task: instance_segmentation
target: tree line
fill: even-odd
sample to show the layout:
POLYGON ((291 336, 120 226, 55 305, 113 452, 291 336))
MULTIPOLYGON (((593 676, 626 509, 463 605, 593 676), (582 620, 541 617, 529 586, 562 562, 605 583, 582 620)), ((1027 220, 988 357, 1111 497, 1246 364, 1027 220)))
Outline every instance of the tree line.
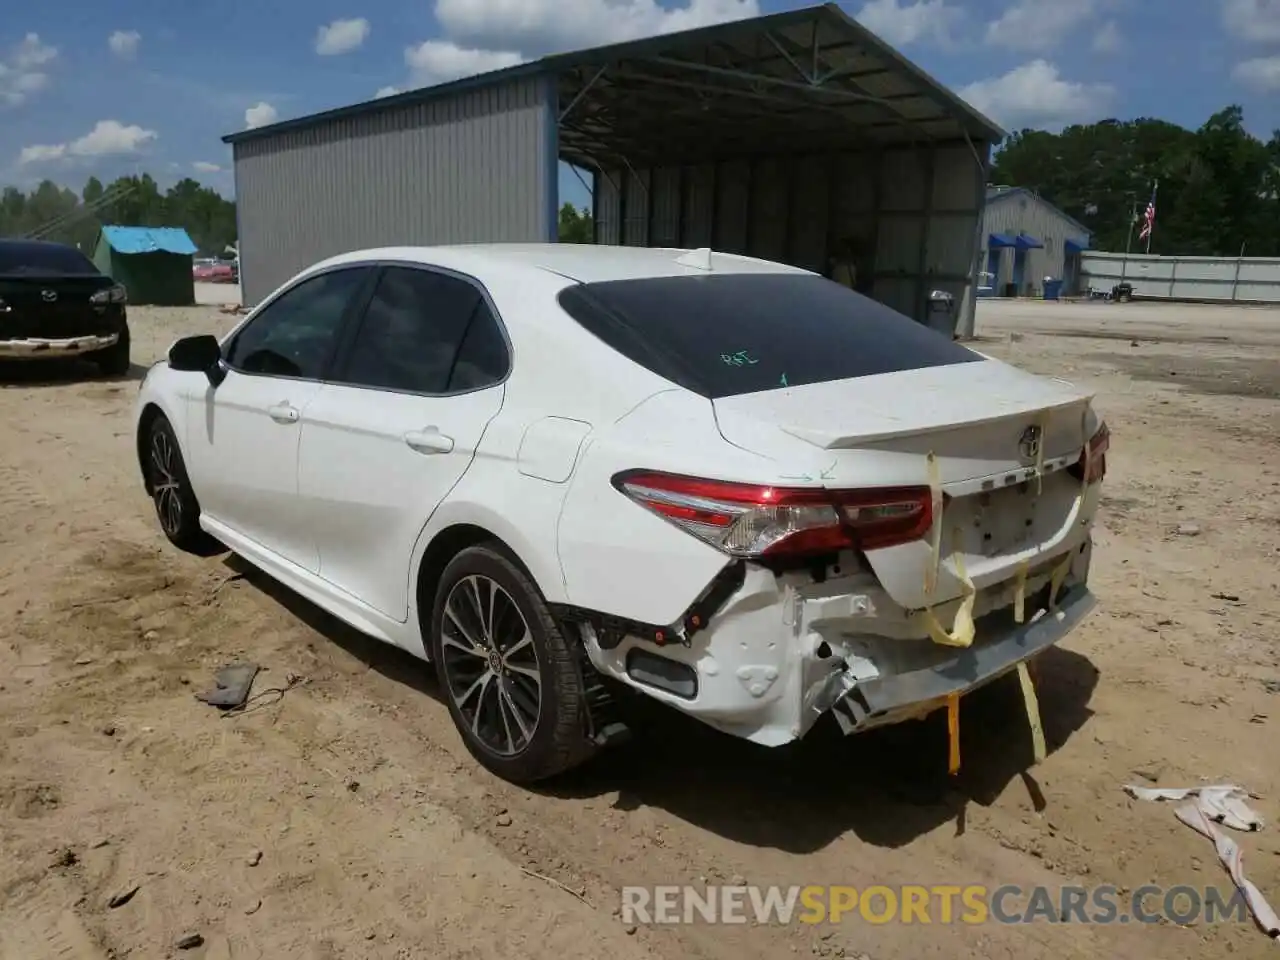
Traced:
POLYGON ((1141 218, 1158 179, 1155 229, 1150 247, 1153 254, 1223 256, 1280 256, 1280 129, 1265 142, 1246 131, 1241 107, 1232 105, 1214 114, 1196 131, 1157 119, 1113 120, 1068 127, 1058 134, 1028 129, 1011 135, 1000 147, 989 178, 992 183, 1031 188, 1091 230, 1095 249, 1122 252, 1131 238, 1133 252, 1144 252, 1146 244, 1138 238, 1141 218))
POLYGON ((41 239, 71 244, 91 255, 102 225, 184 227, 202 254, 221 256, 228 245, 236 242, 235 204, 192 178, 184 178, 163 192, 149 173, 138 176, 121 177, 105 185, 96 177, 90 177, 79 194, 46 179, 27 194, 12 185, 0 192, 0 238, 36 235, 41 239))

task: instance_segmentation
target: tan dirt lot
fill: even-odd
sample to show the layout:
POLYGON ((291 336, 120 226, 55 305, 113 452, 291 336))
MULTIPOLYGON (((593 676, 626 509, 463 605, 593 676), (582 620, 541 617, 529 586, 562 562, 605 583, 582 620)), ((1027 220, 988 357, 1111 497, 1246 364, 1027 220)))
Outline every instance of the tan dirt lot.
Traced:
MULTIPOLYGON (((142 369, 121 383, 82 379, 79 368, 0 370, 0 959, 23 960, 183 956, 218 958, 766 958, 795 955, 889 958, 1265 957, 1275 949, 1252 925, 940 925, 873 925, 855 917, 835 926, 625 926, 613 913, 623 884, 1114 884, 1130 891, 1144 884, 1230 887, 1208 843, 1175 821, 1170 808, 1127 800, 1123 783, 1236 781, 1258 792, 1266 829, 1239 838, 1252 879, 1280 904, 1280 646, 1280 311, 1198 307, 983 303, 977 349, 1093 387, 1114 434, 1093 575, 1101 609, 1038 670, 1050 756, 1035 769, 1015 687, 1001 683, 964 704, 962 773, 947 781, 944 731, 937 719, 850 739, 824 734, 788 750, 755 749, 661 712, 628 744, 545 791, 520 791, 490 777, 465 754, 425 667, 359 636, 230 558, 193 559, 171 550, 154 521, 134 461, 131 411, 142 369), (226 719, 194 698, 217 666, 244 655, 266 666, 254 689, 293 687, 226 719), (205 945, 180 953, 174 942, 195 931, 205 945), (137 886, 135 896, 113 909, 107 899, 137 886)), ((178 334, 227 329, 232 318, 203 308, 132 310, 137 363, 150 364, 178 334)))

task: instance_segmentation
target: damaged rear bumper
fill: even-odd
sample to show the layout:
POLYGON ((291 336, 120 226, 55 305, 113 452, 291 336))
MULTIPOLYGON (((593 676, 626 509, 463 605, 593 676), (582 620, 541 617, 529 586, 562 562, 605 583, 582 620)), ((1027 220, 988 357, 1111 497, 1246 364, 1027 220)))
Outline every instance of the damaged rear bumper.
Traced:
MULTIPOLYGON (((1045 560, 1025 578, 1025 623, 1016 624, 1013 613, 1017 585, 1011 580, 979 591, 975 607, 976 635, 971 647, 945 647, 928 638, 919 611, 905 611, 886 594, 874 576, 852 564, 832 567, 820 583, 808 575, 778 575, 748 563, 740 586, 701 630, 684 639, 627 636, 602 646, 593 627, 583 627, 584 644, 595 669, 724 732, 770 747, 801 739, 824 714, 831 712, 847 734, 923 716, 942 705, 949 696, 967 693, 989 683, 1066 637, 1096 605, 1087 586, 1092 544, 1086 531, 1065 551, 1045 560), (1052 610, 1048 610, 1051 570, 1065 562, 1070 565, 1052 610)), ((957 601, 934 608, 939 619, 950 623, 957 601)))
POLYGON ((950 696, 969 693, 1000 677, 1062 640, 1093 610, 1097 601, 1085 585, 1067 589, 1052 612, 1041 605, 1034 621, 1016 625, 1009 609, 991 614, 979 626, 978 638, 970 648, 946 648, 946 658, 927 667, 856 683, 847 673, 832 676, 820 699, 831 698, 830 710, 846 734, 922 716, 942 706, 950 696))

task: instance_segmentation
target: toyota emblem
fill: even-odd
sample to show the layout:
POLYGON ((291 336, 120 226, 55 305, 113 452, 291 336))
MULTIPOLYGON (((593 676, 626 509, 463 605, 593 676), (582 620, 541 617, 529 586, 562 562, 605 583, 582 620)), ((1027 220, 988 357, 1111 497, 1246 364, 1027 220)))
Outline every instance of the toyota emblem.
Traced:
POLYGON ((1037 425, 1031 425, 1024 430, 1019 441, 1019 450, 1022 457, 1027 460, 1035 460, 1039 456, 1042 442, 1042 429, 1037 425))
POLYGON ((44 289, 41 294, 43 300, 47 302, 53 302, 58 299, 58 295, 56 291, 48 289, 44 289))

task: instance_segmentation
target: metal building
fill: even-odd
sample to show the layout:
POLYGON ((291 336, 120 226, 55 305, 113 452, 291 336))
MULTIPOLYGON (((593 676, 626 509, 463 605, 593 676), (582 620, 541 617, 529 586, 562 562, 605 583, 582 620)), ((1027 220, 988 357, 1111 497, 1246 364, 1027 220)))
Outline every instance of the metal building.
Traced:
POLYGON ((1077 293, 1081 280, 1081 255, 1091 244, 1090 230, 1030 189, 995 185, 988 188, 983 221, 980 261, 986 274, 983 292, 999 296, 1037 296, 1043 292, 1045 277, 1062 281, 1062 293, 1077 293))
POLYGON ((368 245, 556 239, 558 200, 557 159, 594 173, 593 203, 598 243, 716 248, 789 262, 826 272, 838 250, 855 264, 859 287, 910 316, 924 320, 932 290, 946 290, 957 301, 961 334, 971 333, 980 226, 991 147, 1004 132, 832 4, 561 55, 482 75, 224 136, 233 147, 244 302, 256 303, 296 271, 325 256, 368 245))

